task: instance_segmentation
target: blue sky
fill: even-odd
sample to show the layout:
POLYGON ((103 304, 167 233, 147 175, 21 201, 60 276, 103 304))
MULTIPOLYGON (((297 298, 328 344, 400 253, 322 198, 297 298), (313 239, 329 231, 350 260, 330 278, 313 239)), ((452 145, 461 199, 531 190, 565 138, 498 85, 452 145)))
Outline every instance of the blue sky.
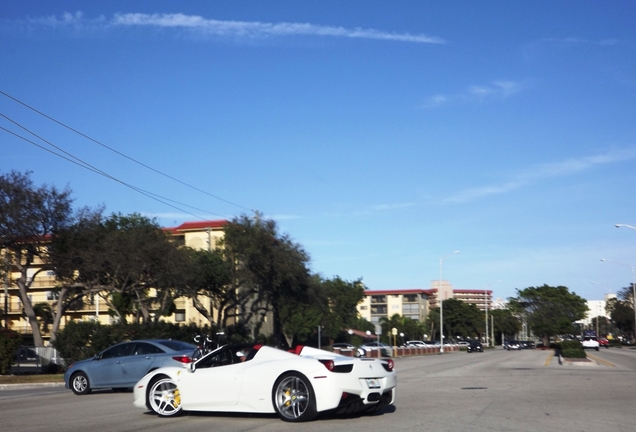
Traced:
POLYGON ((506 299, 527 286, 562 285, 588 299, 598 299, 631 283, 630 268, 600 258, 636 266, 636 230, 614 227, 617 222, 636 226, 636 34, 634 2, 550 2, 210 1, 5 1, 0 13, 0 172, 32 170, 34 182, 72 188, 76 206, 106 206, 106 212, 142 213, 169 227, 189 220, 230 218, 257 210, 273 220, 312 256, 312 270, 328 277, 361 278, 369 289, 428 288, 441 274, 459 289, 493 289, 495 297, 506 299), (102 177, 42 148, 61 153, 24 129, 117 179, 102 177), (104 144, 88 140, 16 102, 12 97, 104 144), (159 196, 160 202, 133 190, 120 181, 159 196))

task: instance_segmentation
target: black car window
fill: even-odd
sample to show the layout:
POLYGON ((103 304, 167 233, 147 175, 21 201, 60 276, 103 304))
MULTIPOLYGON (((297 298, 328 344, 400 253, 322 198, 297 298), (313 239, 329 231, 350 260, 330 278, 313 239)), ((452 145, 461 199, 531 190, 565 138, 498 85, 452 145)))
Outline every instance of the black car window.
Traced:
POLYGON ((225 349, 215 354, 208 356, 202 359, 197 363, 196 368, 207 368, 228 365, 233 363, 233 353, 227 349, 225 349))
POLYGON ((130 355, 131 349, 134 344, 130 343, 125 343, 123 344, 116 345, 110 348, 103 352, 101 356, 102 359, 106 359, 110 358, 119 357, 130 355))
POLYGON ((157 347, 151 344, 143 342, 136 343, 133 351, 133 355, 140 355, 157 354, 161 354, 165 352, 157 347))

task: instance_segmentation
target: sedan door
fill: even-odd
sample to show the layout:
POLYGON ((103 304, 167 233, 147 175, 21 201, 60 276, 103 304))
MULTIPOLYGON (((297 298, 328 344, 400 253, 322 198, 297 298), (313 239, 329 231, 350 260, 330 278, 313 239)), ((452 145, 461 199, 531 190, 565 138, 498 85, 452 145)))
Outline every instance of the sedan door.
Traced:
POLYGON ((127 386, 132 386, 145 375, 146 375, 158 355, 164 354, 164 351, 152 344, 144 342, 136 342, 132 350, 131 355, 122 358, 123 363, 122 368, 123 373, 122 375, 123 383, 127 386))
POLYGON ((92 387, 116 387, 122 385, 124 380, 123 371, 124 358, 130 353, 134 343, 122 343, 114 346, 102 352, 100 356, 91 363, 89 378, 92 387))

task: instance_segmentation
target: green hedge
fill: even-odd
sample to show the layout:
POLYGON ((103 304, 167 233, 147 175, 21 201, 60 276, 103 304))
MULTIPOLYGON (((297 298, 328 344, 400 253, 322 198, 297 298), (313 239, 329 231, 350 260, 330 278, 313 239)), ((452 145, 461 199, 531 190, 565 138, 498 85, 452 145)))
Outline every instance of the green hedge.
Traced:
POLYGON ((22 343, 22 340, 20 334, 12 330, 4 328, 0 328, 0 374, 4 375, 10 373, 11 366, 14 362, 18 349, 22 343))
POLYGON ((582 345, 579 340, 567 340, 563 341, 559 344, 561 355, 565 358, 585 358, 587 357, 582 345))

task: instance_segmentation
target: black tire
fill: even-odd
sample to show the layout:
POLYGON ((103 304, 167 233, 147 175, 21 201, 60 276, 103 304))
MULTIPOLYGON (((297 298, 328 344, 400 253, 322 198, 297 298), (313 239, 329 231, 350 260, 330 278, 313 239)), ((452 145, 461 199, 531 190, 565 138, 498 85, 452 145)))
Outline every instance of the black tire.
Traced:
POLYGON ((70 379, 70 387, 76 395, 85 395, 90 393, 92 389, 91 389, 89 381, 87 375, 83 372, 80 371, 72 375, 70 379))
POLYGON ((595 351, 599 351, 599 347, 595 347, 595 351))
POLYGON ((315 393, 308 379, 303 375, 297 372, 289 372, 280 376, 275 383, 272 390, 272 402, 275 410, 281 419, 288 422, 298 422, 309 421, 315 418, 317 414, 316 407, 315 393))
POLYGON ((172 417, 180 415, 182 412, 181 401, 178 387, 170 377, 163 375, 159 375, 150 382, 146 395, 146 402, 151 411, 161 417, 172 417))

